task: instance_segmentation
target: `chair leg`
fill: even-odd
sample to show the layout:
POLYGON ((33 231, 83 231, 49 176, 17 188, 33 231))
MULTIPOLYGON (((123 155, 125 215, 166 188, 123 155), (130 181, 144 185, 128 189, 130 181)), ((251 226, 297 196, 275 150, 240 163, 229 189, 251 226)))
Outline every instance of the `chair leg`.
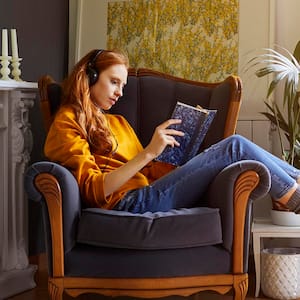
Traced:
POLYGON ((245 300, 248 290, 248 274, 243 274, 239 275, 235 275, 234 280, 234 287, 233 285, 234 291, 234 295, 233 299, 236 300, 245 300))
POLYGON ((50 279, 49 278, 48 285, 48 291, 50 300, 63 300, 63 294, 64 288, 55 282, 54 282, 50 279))

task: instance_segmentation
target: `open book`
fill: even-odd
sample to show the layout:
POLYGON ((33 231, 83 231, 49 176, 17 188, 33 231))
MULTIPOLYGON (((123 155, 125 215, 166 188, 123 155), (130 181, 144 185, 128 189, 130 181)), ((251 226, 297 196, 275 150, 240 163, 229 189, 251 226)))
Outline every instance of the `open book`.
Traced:
POLYGON ((179 148, 175 146, 173 147, 169 146, 164 150, 162 154, 157 157, 156 160, 166 162, 178 166, 182 165, 192 158, 198 153, 200 146, 203 141, 208 130, 216 114, 217 110, 210 110, 199 107, 201 106, 194 107, 187 104, 181 102, 177 102, 177 103, 171 117, 173 119, 180 119, 182 120, 181 124, 171 126, 176 129, 184 132, 184 136, 180 137, 175 137, 180 144, 179 148))

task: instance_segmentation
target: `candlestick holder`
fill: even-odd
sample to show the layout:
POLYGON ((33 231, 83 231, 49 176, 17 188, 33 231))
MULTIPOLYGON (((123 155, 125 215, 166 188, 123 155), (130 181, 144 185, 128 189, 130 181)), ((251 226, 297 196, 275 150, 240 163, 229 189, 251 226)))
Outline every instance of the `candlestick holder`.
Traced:
POLYGON ((19 69, 20 63, 22 60, 22 58, 18 58, 12 57, 11 62, 12 67, 12 71, 13 79, 17 81, 22 81, 21 77, 20 79, 21 72, 20 67, 19 69))
POLYGON ((0 72, 2 75, 1 80, 11 80, 11 78, 9 76, 10 72, 9 63, 10 65, 11 56, 0 56, 1 67, 0 72))

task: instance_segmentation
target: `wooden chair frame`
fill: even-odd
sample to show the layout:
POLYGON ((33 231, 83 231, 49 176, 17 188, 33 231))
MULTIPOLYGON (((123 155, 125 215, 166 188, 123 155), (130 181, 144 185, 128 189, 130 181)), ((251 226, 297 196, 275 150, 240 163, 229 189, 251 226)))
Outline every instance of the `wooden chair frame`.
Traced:
MULTIPOLYGON (((191 276, 168 278, 95 278, 67 277, 64 273, 64 253, 63 236, 62 195, 58 181, 54 176, 48 173, 38 174, 35 179, 35 185, 45 199, 48 209, 51 230, 52 248, 52 275, 48 279, 48 289, 51 300, 62 300, 64 292, 73 297, 86 293, 97 293, 108 296, 126 296, 146 298, 156 298, 174 295, 183 296, 188 296, 202 291, 209 290, 224 294, 233 289, 233 300, 245 300, 248 288, 248 274, 244 272, 244 240, 245 220, 248 208, 249 197, 260 181, 259 174, 250 170, 241 174, 235 182, 233 202, 234 212, 234 233, 232 253, 232 274, 226 274, 191 276)), ((235 132, 240 103, 242 85, 240 79, 234 75, 227 78, 235 88, 232 95, 226 122, 226 129, 224 133, 224 138, 235 132)), ((51 77, 43 76, 39 82, 42 111, 44 115, 45 128, 47 132, 52 121, 52 117, 49 111, 47 88, 48 84, 54 82, 51 77)), ((158 76, 188 83, 196 84, 195 81, 186 80, 147 69, 130 69, 128 75, 149 76, 158 76)), ((203 86, 215 86, 219 83, 198 83, 203 86)))
POLYGON ((52 246, 53 276, 48 278, 48 286, 50 299, 55 300, 61 300, 63 296, 64 291, 71 296, 76 297, 85 293, 97 293, 108 296, 126 296, 148 298, 164 297, 172 295, 187 296, 206 290, 216 291, 221 294, 225 294, 233 288, 234 292, 233 300, 241 300, 245 299, 248 288, 248 273, 243 273, 244 241, 244 227, 249 195, 255 188, 259 182, 259 178, 257 173, 253 171, 245 171, 236 181, 234 192, 234 221, 233 260, 233 274, 226 274, 193 276, 170 278, 130 278, 126 279, 122 278, 96 278, 64 277, 64 254, 62 220, 62 196, 59 184, 53 175, 46 173, 38 174, 35 180, 36 186, 45 198, 49 213, 51 230, 52 246))

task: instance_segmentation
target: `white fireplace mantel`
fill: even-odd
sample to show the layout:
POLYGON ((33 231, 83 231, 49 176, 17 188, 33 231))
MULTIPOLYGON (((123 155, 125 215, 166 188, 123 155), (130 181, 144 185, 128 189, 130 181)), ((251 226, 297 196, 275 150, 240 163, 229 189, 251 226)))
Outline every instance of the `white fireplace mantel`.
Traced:
POLYGON ((29 120, 29 112, 34 103, 37 91, 37 83, 11 80, 0 80, 0 299, 5 299, 16 294, 35 287, 34 276, 37 267, 29 264, 28 257, 28 231, 27 233, 28 221, 27 201, 25 197, 23 183, 24 171, 29 161, 33 143, 29 120))

